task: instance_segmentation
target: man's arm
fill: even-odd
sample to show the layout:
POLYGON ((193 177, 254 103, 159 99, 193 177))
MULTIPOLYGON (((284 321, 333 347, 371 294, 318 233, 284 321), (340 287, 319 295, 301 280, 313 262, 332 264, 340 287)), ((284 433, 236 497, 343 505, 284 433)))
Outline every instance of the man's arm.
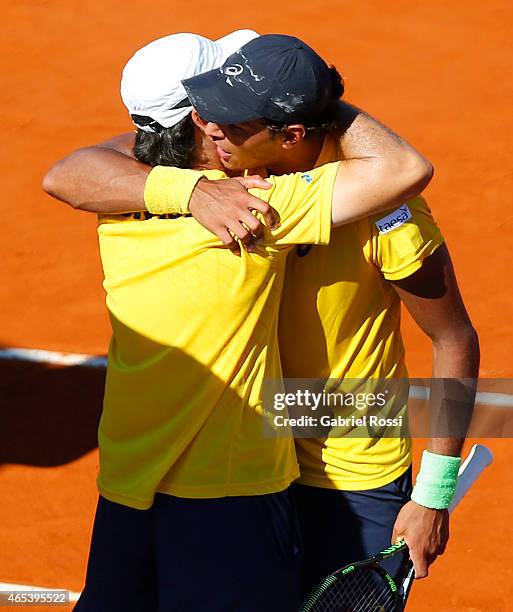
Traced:
MULTIPOLYGON (((421 192, 430 181, 433 171, 431 164, 419 153, 398 136, 363 112, 348 104, 340 102, 340 120, 343 131, 340 142, 342 158, 334 189, 332 218, 335 225, 347 223, 393 206, 421 192)), ((125 135, 95 146, 79 150, 53 166, 44 179, 43 188, 51 195, 68 203, 76 208, 93 212, 117 213, 144 210, 144 187, 150 168, 133 160, 129 138, 134 135, 125 135)), ((262 234, 261 224, 249 211, 256 210, 262 212, 269 227, 273 225, 272 211, 268 204, 245 192, 248 187, 266 188, 261 178, 244 178, 219 181, 199 180, 190 198, 190 211, 199 222, 222 239, 227 246, 237 248, 229 230, 245 244, 262 234)))
MULTIPOLYGON (((454 435, 441 438, 432 437, 427 448, 438 455, 459 456, 463 447, 465 426, 470 421, 473 405, 473 389, 468 389, 468 380, 477 380, 479 368, 479 346, 477 334, 470 321, 458 288, 449 253, 445 245, 441 245, 434 253, 424 261, 422 268, 406 279, 392 282, 396 291, 417 324, 431 338, 433 345, 433 378, 442 380, 435 380, 431 390, 431 405, 433 420, 442 412, 447 411, 449 418, 451 410, 458 412, 452 415, 459 424, 454 435)), ((434 510, 410 501, 401 510, 394 526, 393 541, 403 538, 407 541, 418 579, 427 576, 429 566, 439 554, 444 552, 449 533, 449 520, 447 510, 434 510)))
POLYGON ((120 213, 144 210, 144 190, 145 182, 151 168, 137 161, 133 155, 135 133, 127 133, 112 138, 100 144, 79 149, 53 165, 44 177, 43 188, 48 194, 78 209, 98 213, 120 213))
MULTIPOLYGON (((133 151, 135 133, 126 133, 112 138, 99 144, 79 149, 53 165, 43 179, 43 188, 45 192, 79 210, 96 213, 116 214, 146 210, 144 195, 146 180, 152 168, 135 159, 133 151)), ((207 228, 221 238, 225 244, 236 251, 240 248, 229 231, 247 245, 255 238, 261 237, 263 233, 262 222, 249 211, 257 210, 261 213, 268 227, 272 228, 276 222, 272 206, 248 193, 246 189, 253 188, 267 189, 269 185, 259 176, 248 176, 222 181, 211 181, 213 189, 208 190, 198 208, 200 218, 202 208, 215 209, 215 216, 207 228), (217 183, 222 183, 223 202, 221 207, 217 206, 217 183)))
POLYGON ((341 160, 334 189, 332 215, 334 225, 344 224, 399 205, 420 194, 432 178, 433 170, 431 163, 403 139, 361 110, 349 104, 341 102, 339 106, 339 121, 342 128, 340 140, 341 160))
MULTIPOLYGON (((403 139, 364 112, 346 102, 340 102, 338 121, 340 128, 337 132, 340 137, 340 164, 334 186, 332 205, 332 220, 334 226, 345 224, 404 203, 422 192, 433 177, 433 167, 431 163, 403 139)), ((217 234, 214 228, 218 215, 229 206, 228 187, 225 181, 199 181, 191 197, 190 204, 191 211, 200 223, 217 234)))

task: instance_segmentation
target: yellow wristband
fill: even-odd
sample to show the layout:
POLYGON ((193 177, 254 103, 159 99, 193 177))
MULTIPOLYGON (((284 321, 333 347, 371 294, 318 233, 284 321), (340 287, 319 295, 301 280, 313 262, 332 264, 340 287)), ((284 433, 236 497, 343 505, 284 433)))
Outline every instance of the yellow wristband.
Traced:
POLYGON ((193 191, 198 181, 207 175, 199 171, 178 168, 166 166, 157 166, 152 169, 147 178, 144 191, 144 199, 147 210, 154 215, 175 214, 185 215, 190 214, 189 207, 189 202, 193 191))

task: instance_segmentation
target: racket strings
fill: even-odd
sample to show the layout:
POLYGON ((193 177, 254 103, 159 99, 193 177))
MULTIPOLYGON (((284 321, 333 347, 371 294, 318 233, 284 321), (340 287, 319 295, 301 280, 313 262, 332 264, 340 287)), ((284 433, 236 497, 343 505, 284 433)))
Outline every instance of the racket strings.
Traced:
POLYGON ((377 572, 369 568, 362 568, 340 577, 324 590, 317 594, 315 601, 311 601, 309 607, 304 607, 310 612, 397 612, 397 598, 384 578, 377 572))

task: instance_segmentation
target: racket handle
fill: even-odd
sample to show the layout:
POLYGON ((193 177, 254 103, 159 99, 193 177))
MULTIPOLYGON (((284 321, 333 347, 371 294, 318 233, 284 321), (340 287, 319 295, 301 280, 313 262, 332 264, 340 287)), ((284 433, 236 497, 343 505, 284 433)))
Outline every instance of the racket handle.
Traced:
POLYGON ((486 446, 479 444, 475 444, 467 457, 460 467, 459 472, 457 485, 455 493, 449 509, 450 514, 456 508, 463 498, 485 468, 492 463, 493 459, 492 453, 486 446))

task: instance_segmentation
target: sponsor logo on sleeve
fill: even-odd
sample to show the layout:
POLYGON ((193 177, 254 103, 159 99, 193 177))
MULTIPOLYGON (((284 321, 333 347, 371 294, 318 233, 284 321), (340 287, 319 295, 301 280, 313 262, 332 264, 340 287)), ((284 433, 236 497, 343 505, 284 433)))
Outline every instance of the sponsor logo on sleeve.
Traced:
POLYGON ((386 216, 376 222, 376 226, 381 234, 385 234, 399 227, 412 218, 411 212, 407 204, 402 204, 398 209, 386 216))

